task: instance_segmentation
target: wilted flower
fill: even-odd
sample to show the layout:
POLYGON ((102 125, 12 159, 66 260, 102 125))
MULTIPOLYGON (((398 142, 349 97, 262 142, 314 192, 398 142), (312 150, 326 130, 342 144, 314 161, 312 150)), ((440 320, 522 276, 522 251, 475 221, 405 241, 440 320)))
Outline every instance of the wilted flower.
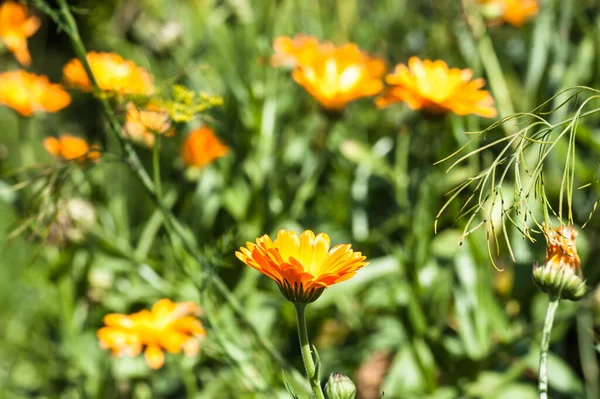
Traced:
POLYGON ((46 76, 37 75, 21 70, 0 73, 0 104, 8 106, 12 108, 24 116, 30 116, 35 112, 57 112, 70 104, 71 98, 61 85, 57 84, 52 84, 46 76))
POLYGON ((354 276, 358 270, 367 264, 366 257, 359 252, 354 252, 350 244, 338 245, 330 249, 330 240, 327 234, 321 233, 316 236, 312 231, 306 230, 300 235, 293 231, 280 230, 274 242, 267 234, 256 240, 256 244, 249 242, 236 253, 238 259, 269 277, 276 282, 285 298, 292 302, 309 303, 315 301, 322 294, 323 290, 331 285, 347 280, 354 276))
POLYGON ((537 15, 539 11, 539 4, 537 0, 478 0, 479 3, 484 3, 484 15, 492 20, 492 24, 497 23, 506 22, 514 26, 519 27, 523 26, 526 22, 537 15))
POLYGON ((398 63, 393 73, 386 76, 386 81, 391 87, 386 90, 385 94, 376 100, 377 105, 382 108, 397 102, 404 102, 411 108, 437 114, 452 112, 459 115, 475 114, 486 117, 495 117, 497 113, 493 105, 494 101, 489 92, 481 89, 485 84, 485 80, 481 78, 472 80, 473 72, 469 69, 449 68, 444 61, 421 60, 417 57, 411 57, 408 62, 408 66, 398 63))
POLYGON ((225 156, 228 152, 228 147, 221 142, 215 134, 213 130, 207 127, 200 127, 189 134, 186 138, 181 147, 181 156, 186 166, 202 167, 216 159, 225 156))
POLYGON ((536 264, 534 267, 533 275, 535 283, 545 292, 553 296, 559 297, 563 299, 578 300, 586 293, 587 289, 581 273, 580 261, 575 244, 577 233, 573 227, 567 226, 562 226, 558 228, 546 227, 544 229, 548 245, 544 264, 540 266, 536 264))
POLYGON ((58 160, 64 161, 75 160, 82 161, 89 160, 94 161, 100 158, 99 146, 89 146, 87 142, 82 138, 70 135, 71 134, 64 134, 57 138, 55 137, 46 137, 43 142, 43 145, 46 150, 58 160))
POLYGON ((62 199, 52 206, 51 211, 54 215, 53 219, 50 225, 46 239, 48 243, 54 244, 61 247, 70 242, 78 243, 83 241, 87 232, 92 228, 96 221, 96 213, 92 204, 88 201, 82 198, 71 198, 69 199, 62 199))
POLYGON ((287 36, 282 36, 275 39, 273 44, 273 48, 275 52, 271 58, 271 65, 275 67, 295 67, 299 65, 305 65, 309 64, 323 52, 333 50, 334 46, 330 42, 320 43, 316 37, 299 34, 291 38, 287 36))
POLYGON ((27 38, 33 35, 40 27, 40 21, 38 17, 32 16, 28 16, 28 7, 24 4, 18 3, 11 1, 7 1, 0 6, 0 39, 13 54, 21 65, 28 66, 31 64, 31 57, 27 45, 27 38))
POLYGON ((372 96, 378 94, 383 88, 382 78, 386 70, 384 62, 378 58, 374 58, 361 51, 356 44, 347 44, 340 47, 332 48, 320 47, 315 55, 310 61, 304 60, 295 68, 292 74, 293 79, 307 90, 320 104, 324 108, 331 111, 340 111, 349 103, 360 98, 372 96))
POLYGON ((151 312, 145 309, 139 312, 128 315, 120 314, 109 314, 104 317, 105 327, 99 329, 97 333, 101 348, 106 349, 111 348, 113 356, 135 356, 141 353, 144 346, 145 360, 149 367, 157 370, 163 366, 165 359, 164 350, 170 353, 180 353, 182 348, 186 356, 196 356, 200 348, 198 338, 206 335, 202 323, 194 316, 200 314, 201 309, 192 302, 183 302, 175 303, 168 299, 161 299, 153 305, 151 312))
POLYGON ((174 134, 174 130, 171 126, 171 121, 168 112, 157 105, 152 103, 148 104, 142 110, 132 103, 128 103, 125 123, 123 127, 123 136, 133 141, 151 148, 155 142, 155 135, 159 134, 169 137, 174 134))
MULTIPOLYGON (((132 61, 123 59, 120 55, 114 53, 98 52, 88 52, 87 59, 94 76, 101 90, 121 95, 133 94, 148 95, 152 94, 154 89, 152 76, 144 69, 138 66, 132 61)), ((80 60, 76 58, 68 62, 63 69, 63 75, 66 82, 71 86, 84 91, 92 91, 92 85, 86 72, 80 60)))

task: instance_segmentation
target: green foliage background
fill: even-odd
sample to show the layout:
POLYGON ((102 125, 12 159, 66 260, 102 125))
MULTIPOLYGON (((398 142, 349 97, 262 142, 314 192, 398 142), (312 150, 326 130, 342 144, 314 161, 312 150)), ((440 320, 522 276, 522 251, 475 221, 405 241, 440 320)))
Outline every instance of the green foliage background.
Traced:
MULTIPOLYGON (((461 239, 464 220, 455 220, 466 197, 453 202, 442 215, 435 235, 434 222, 448 191, 489 164, 491 153, 484 152, 446 174, 447 163, 434 165, 470 140, 463 132, 482 130, 494 121, 471 116, 431 119, 400 105, 381 111, 368 99, 350 104, 341 118, 328 117, 286 71, 268 66, 274 37, 302 32, 339 43, 350 41, 387 60, 390 67, 413 56, 445 60, 450 66, 473 69, 475 77, 485 77, 504 117, 514 111, 529 111, 567 87, 578 85, 600 89, 600 20, 596 1, 543 1, 541 14, 521 29, 500 25, 474 35, 467 24, 465 11, 482 24, 477 8, 466 11, 455 1, 409 1, 185 0, 81 1, 72 6, 88 50, 115 52, 147 68, 166 89, 175 82, 223 97, 224 105, 187 124, 178 125, 176 137, 162 141, 161 162, 165 201, 195 241, 199 257, 192 257, 179 242, 171 243, 158 210, 125 163, 96 100, 88 94, 73 92, 73 104, 60 113, 24 120, 7 107, 0 108, 0 161, 2 190, 0 197, 0 390, 6 398, 286 398, 281 368, 302 397, 309 397, 308 385, 303 378, 293 308, 281 296, 274 283, 234 258, 234 250, 265 233, 273 235, 280 228, 328 232, 334 244, 350 242, 372 262, 351 280, 329 289, 308 310, 309 333, 320 353, 324 377, 337 370, 352 377, 365 397, 384 390, 386 398, 535 398, 539 337, 547 298, 531 282, 531 264, 544 259, 544 238, 538 234, 536 244, 523 239, 517 229, 508 229, 517 262, 510 259, 503 244, 491 255, 503 272, 494 270, 488 252, 486 226, 461 239), (171 354, 162 370, 150 371, 141 357, 114 359, 99 348, 95 334, 107 312, 130 313, 164 298, 197 301, 204 309, 208 336, 197 359, 171 354), (115 154, 90 167, 67 166, 60 191, 47 191, 46 202, 32 194, 43 182, 17 192, 6 189, 36 173, 21 169, 32 164, 58 167, 40 145, 43 137, 67 132, 81 135, 115 154), (74 196, 91 201, 98 217, 84 239, 58 245, 48 230, 52 217, 43 217, 34 236, 29 228, 12 240, 7 236, 29 218, 74 196), (184 171, 177 150, 186 133, 202 123, 209 124, 230 148, 230 154, 192 176, 184 171), (213 281, 218 274, 243 312, 241 317, 213 281), (495 58, 502 70, 488 68, 495 58), (498 100, 504 86, 509 97, 498 100)), ((561 303, 551 346, 550 385, 555 398, 599 398, 599 360, 594 349, 598 315, 598 219, 594 215, 577 240, 591 293, 582 301, 561 303)), ((577 128, 577 185, 593 184, 574 193, 574 223, 580 227, 587 219, 599 192, 596 182, 600 144, 600 120, 595 114, 581 120, 577 128)), ((74 56, 68 38, 47 18, 29 43, 34 61, 31 69, 59 82, 62 66, 74 56)), ((560 144, 545 163, 548 200, 557 203, 567 143, 560 144)), ((0 56, 0 71, 18 68, 10 53, 0 56)), ((573 102, 548 117, 557 122, 573 113, 573 102)), ((151 152, 135 147, 148 171, 151 167, 151 152)), ((503 127, 486 134, 486 141, 503 137, 503 127)))

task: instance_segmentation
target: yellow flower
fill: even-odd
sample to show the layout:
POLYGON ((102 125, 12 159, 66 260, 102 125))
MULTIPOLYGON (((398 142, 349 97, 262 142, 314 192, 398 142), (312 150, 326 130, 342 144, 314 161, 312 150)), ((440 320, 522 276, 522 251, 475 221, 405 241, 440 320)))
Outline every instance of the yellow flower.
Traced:
POLYGON ((299 65, 304 65, 309 64, 324 51, 330 51, 334 49, 333 45, 329 42, 321 43, 315 37, 302 34, 299 34, 294 37, 283 36, 276 38, 273 44, 273 48, 275 52, 271 59, 271 65, 275 67, 295 67, 299 65))
POLYGON ((485 84, 485 80, 481 78, 472 80, 472 71, 468 69, 449 68, 444 61, 421 60, 417 57, 411 57, 408 62, 408 66, 398 63, 393 73, 386 76, 386 81, 390 86, 382 96, 376 99, 377 106, 382 108, 397 102, 405 102, 410 108, 437 114, 452 112, 459 115, 475 114, 486 117, 494 117, 498 114, 493 106, 493 99, 489 92, 481 89, 485 84))
POLYGON ((40 27, 40 22, 39 18, 32 16, 28 17, 28 9, 26 5, 11 1, 7 1, 0 6, 0 38, 9 50, 13 53, 17 60, 21 65, 28 66, 31 64, 31 57, 27 45, 27 38, 33 35, 40 27))
POLYGON ((100 157, 99 147, 95 146, 90 147, 86 141, 82 138, 66 134, 57 138, 55 137, 46 137, 43 142, 43 145, 46 150, 58 160, 68 161, 71 160, 87 160, 94 161, 99 159, 100 157))
POLYGON ((0 104, 8 106, 12 108, 24 116, 30 116, 35 112, 57 112, 70 104, 71 98, 61 85, 57 84, 52 84, 46 76, 42 76, 29 73, 23 70, 18 70, 0 73, 0 104))
POLYGON ((307 90, 320 104, 324 108, 331 111, 341 111, 348 103, 360 98, 372 96, 378 94, 383 88, 382 78, 386 70, 385 64, 382 60, 372 57, 364 53, 354 44, 347 44, 340 47, 332 48, 328 46, 321 46, 311 60, 306 59, 300 62, 292 74, 293 79, 307 90))
POLYGON ((493 17, 497 16, 496 23, 506 22, 514 26, 519 27, 523 26, 526 22, 536 16, 539 11, 539 4, 537 0, 478 0, 479 3, 484 3, 489 14, 493 14, 493 17))
POLYGON ((97 335, 102 349, 111 349, 113 356, 134 356, 139 355, 144 347, 145 360, 149 367, 156 369, 162 368, 165 360, 163 349, 170 353, 180 353, 183 348, 185 355, 191 357, 197 355, 199 348, 198 338, 206 335, 202 323, 193 315, 200 315, 200 308, 192 302, 185 302, 175 303, 168 299, 161 299, 153 305, 151 312, 145 309, 139 312, 128 315, 120 314, 109 314, 104 317, 104 322, 106 326, 98 330, 97 335))
POLYGON ((186 166, 202 167, 216 159, 225 156, 228 152, 228 147, 221 142, 215 135, 213 130, 207 127, 200 127, 189 134, 183 143, 181 149, 181 155, 186 166))
POLYGON ((171 121, 168 112, 157 105, 153 103, 147 104, 144 109, 140 109, 132 103, 128 103, 125 123, 123 127, 123 136, 133 141, 146 146, 150 148, 154 146, 155 140, 155 135, 160 134, 168 137, 173 136, 175 131, 171 126, 171 121))
POLYGON ((256 240, 256 244, 249 242, 236 253, 238 259, 269 277, 276 282, 285 298, 293 302, 309 303, 315 301, 322 293, 324 289, 332 285, 349 279, 355 275, 357 270, 368 264, 365 257, 359 252, 354 252, 350 244, 338 245, 330 249, 330 240, 327 234, 321 233, 316 236, 312 231, 306 230, 300 235, 293 231, 280 230, 274 242, 267 234, 256 240))
MULTIPOLYGON (((112 53, 96 52, 88 52, 87 57, 88 62, 101 90, 121 95, 131 94, 150 95, 154 89, 152 76, 144 69, 138 66, 132 61, 123 59, 120 55, 112 53)), ((63 69, 63 76, 68 85, 84 91, 92 91, 92 86, 87 74, 80 60, 75 58, 68 62, 63 69)))

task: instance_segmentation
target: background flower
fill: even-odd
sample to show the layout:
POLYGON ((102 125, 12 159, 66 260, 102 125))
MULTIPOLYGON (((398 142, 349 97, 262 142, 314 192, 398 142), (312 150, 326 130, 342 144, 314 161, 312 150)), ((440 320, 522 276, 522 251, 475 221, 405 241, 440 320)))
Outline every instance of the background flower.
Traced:
POLYGON ((52 155, 59 160, 63 160, 65 161, 78 159, 83 160, 90 160, 94 161, 100 158, 99 148, 96 146, 89 146, 87 142, 82 138, 74 136, 68 134, 64 134, 57 138, 55 137, 46 137, 43 142, 44 148, 52 155))
POLYGON ((408 66, 401 64, 397 65, 393 73, 386 76, 386 81, 391 87, 386 90, 385 94, 377 99, 377 105, 382 108, 397 102, 404 102, 412 109, 438 113, 452 112, 460 115, 475 114, 486 117, 495 117, 497 113, 493 105, 493 99, 488 91, 481 90, 485 83, 483 78, 472 80, 472 71, 468 69, 449 68, 444 61, 421 60, 417 57, 411 57, 408 62, 408 66))
MULTIPOLYGON (((137 66, 133 61, 123 59, 120 55, 114 53, 100 52, 89 52, 87 55, 87 60, 96 79, 100 88, 105 91, 122 95, 129 94, 135 94, 150 95, 154 90, 152 77, 147 71, 142 68, 137 66)), ((84 91, 91 91, 92 87, 91 83, 81 61, 75 58, 68 62, 63 69, 63 73, 65 81, 68 85, 84 91)))
POLYGON ((20 64, 28 67, 31 63, 31 58, 27 44, 27 38, 33 35, 40 28, 40 19, 34 16, 28 16, 28 7, 24 4, 11 1, 7 1, 0 5, 0 39, 14 55, 20 64))
POLYGON ((8 106, 12 108, 24 116, 30 116, 36 112, 56 112, 71 104, 71 96, 58 84, 52 84, 46 76, 37 75, 21 70, 7 72, 0 73, 0 104, 8 106))
POLYGON ((200 127, 191 132, 186 138, 183 143, 180 150, 183 161, 186 166, 203 167, 216 159, 224 156, 229 152, 228 147, 221 142, 215 135, 213 130, 207 127, 200 127))

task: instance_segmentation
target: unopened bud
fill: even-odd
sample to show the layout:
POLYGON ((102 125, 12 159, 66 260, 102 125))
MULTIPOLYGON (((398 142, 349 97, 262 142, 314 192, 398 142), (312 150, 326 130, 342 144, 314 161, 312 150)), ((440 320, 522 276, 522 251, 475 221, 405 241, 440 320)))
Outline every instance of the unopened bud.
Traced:
POLYGON ((344 375, 340 373, 332 373, 325 387, 326 394, 328 399, 355 399, 356 395, 356 389, 354 384, 351 379, 344 375))

